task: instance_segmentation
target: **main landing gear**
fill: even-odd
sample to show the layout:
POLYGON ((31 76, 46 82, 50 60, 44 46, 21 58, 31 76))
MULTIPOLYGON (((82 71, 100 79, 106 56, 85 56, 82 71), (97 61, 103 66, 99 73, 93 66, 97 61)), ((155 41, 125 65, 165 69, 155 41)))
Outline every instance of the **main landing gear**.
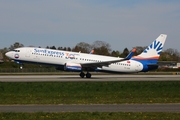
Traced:
POLYGON ((85 78, 83 77, 86 75, 86 78, 91 78, 91 75, 88 71, 86 74, 84 72, 82 72, 79 74, 81 78, 85 78))

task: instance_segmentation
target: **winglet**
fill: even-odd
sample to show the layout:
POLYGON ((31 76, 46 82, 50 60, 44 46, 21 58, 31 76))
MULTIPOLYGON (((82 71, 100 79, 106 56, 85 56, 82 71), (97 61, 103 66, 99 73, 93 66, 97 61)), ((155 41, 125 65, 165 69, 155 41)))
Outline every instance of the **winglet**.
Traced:
POLYGON ((94 53, 94 49, 93 48, 89 54, 93 54, 94 53))
POLYGON ((133 48, 130 53, 126 56, 125 60, 127 60, 131 59, 135 52, 136 52, 136 48, 133 48))

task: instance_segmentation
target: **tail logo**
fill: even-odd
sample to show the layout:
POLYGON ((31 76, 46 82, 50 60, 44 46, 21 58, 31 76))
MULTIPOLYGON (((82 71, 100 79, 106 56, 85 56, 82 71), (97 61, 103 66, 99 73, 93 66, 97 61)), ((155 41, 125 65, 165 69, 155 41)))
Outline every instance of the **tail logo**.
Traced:
POLYGON ((155 40, 149 47, 144 50, 144 53, 147 53, 148 51, 153 49, 156 50, 156 51, 159 56, 163 48, 162 42, 161 44, 160 42, 155 40))

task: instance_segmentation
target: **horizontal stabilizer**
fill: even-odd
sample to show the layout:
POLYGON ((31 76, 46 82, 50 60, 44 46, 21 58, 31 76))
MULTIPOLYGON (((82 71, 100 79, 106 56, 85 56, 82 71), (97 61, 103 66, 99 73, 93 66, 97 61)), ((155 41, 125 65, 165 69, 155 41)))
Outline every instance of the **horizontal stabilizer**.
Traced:
POLYGON ((158 64, 147 64, 149 70, 153 70, 158 68, 158 64))
POLYGON ((147 64, 147 66, 158 66, 158 64, 147 64))

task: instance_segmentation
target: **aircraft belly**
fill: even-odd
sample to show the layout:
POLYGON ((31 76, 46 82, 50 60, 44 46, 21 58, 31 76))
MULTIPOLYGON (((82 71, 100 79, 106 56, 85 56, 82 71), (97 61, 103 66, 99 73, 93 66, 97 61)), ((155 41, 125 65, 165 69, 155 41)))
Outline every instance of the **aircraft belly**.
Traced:
POLYGON ((119 66, 111 65, 108 67, 102 67, 101 70, 109 71, 116 72, 127 72, 131 73, 136 72, 136 71, 133 66, 119 66))

